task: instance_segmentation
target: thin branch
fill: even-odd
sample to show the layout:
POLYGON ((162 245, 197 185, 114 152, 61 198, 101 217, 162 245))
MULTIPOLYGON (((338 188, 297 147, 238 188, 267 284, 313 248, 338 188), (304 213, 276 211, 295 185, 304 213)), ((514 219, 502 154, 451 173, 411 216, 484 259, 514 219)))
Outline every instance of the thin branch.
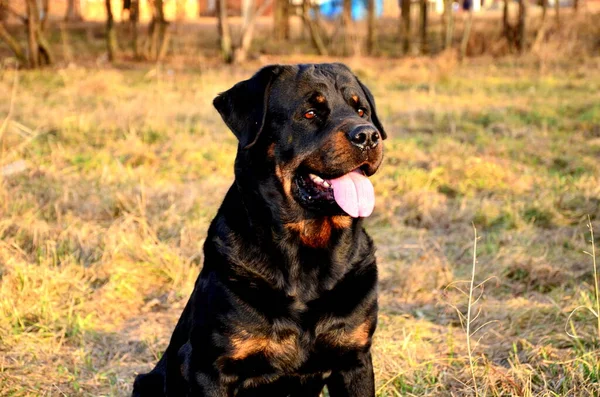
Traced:
POLYGON ((492 323, 499 322, 499 320, 491 320, 487 322, 478 327, 475 331, 473 331, 471 335, 474 335, 483 328, 488 325, 492 323))

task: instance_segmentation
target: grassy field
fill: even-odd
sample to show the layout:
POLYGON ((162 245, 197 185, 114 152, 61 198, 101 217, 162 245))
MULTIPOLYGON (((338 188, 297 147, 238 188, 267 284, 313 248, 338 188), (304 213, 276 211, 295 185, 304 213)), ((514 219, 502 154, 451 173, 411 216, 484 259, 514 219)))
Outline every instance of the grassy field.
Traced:
MULTIPOLYGON (((527 60, 471 61, 459 67, 451 58, 391 60, 348 59, 348 63, 374 91, 388 136, 385 163, 374 179, 377 198, 376 211, 366 224, 378 247, 381 310, 374 351, 378 396, 453 396, 476 395, 497 396, 600 396, 600 344, 597 318, 587 309, 573 310, 581 305, 595 309, 593 260, 582 251, 591 249, 587 215, 600 237, 600 59, 593 58, 577 65, 549 67, 527 60), (475 281, 474 298, 471 329, 472 360, 468 356, 467 339, 457 310, 466 316, 474 241, 472 223, 479 233, 475 281)), ((255 63, 236 68, 177 68, 136 65, 117 69, 75 66, 38 72, 0 71, 0 123, 0 177, 0 396, 123 396, 129 394, 135 373, 149 370, 168 343, 168 339, 203 262, 202 247, 207 227, 231 181, 236 142, 210 104, 214 95, 251 74, 260 65, 255 63)), ((298 60, 266 58, 261 62, 298 60)))

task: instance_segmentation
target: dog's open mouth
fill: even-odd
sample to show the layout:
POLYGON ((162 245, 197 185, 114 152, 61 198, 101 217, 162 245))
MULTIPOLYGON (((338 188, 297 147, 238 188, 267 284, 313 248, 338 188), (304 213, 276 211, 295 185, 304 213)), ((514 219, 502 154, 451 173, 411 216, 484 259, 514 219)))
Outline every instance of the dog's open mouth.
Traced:
POLYGON ((336 178, 326 179, 312 173, 300 174, 296 176, 295 181, 297 197, 302 204, 310 209, 315 209, 326 210, 332 207, 339 206, 344 212, 353 217, 367 217, 373 212, 374 206, 374 191, 373 186, 369 180, 359 168, 348 173, 336 178))

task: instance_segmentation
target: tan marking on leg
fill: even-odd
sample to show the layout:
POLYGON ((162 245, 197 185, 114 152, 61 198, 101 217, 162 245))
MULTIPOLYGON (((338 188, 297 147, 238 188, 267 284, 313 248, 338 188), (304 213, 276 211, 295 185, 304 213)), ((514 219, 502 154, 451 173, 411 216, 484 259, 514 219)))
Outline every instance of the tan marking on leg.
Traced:
POLYGON ((370 343, 370 333, 371 323, 370 319, 367 319, 355 328, 350 330, 341 329, 330 331, 326 331, 318 336, 323 340, 333 346, 342 347, 363 347, 370 343))
POLYGON ((348 336, 347 340, 348 344, 354 344, 360 346, 364 346, 368 344, 370 340, 370 322, 371 321, 367 320, 351 332, 348 336))

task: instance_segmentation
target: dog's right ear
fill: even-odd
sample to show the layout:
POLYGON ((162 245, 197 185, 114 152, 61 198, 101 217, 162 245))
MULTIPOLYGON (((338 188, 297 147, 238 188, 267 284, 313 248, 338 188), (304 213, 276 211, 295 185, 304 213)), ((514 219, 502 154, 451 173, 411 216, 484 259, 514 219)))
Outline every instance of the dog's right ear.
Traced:
POLYGON ((281 72, 283 67, 279 65, 271 65, 263 68, 257 72, 254 76, 247 80, 238 83, 228 90, 219 94, 213 101, 214 106, 220 114, 225 123, 232 131, 238 139, 240 148, 247 149, 253 146, 257 141, 263 129, 266 117, 271 86, 273 81, 281 72))

